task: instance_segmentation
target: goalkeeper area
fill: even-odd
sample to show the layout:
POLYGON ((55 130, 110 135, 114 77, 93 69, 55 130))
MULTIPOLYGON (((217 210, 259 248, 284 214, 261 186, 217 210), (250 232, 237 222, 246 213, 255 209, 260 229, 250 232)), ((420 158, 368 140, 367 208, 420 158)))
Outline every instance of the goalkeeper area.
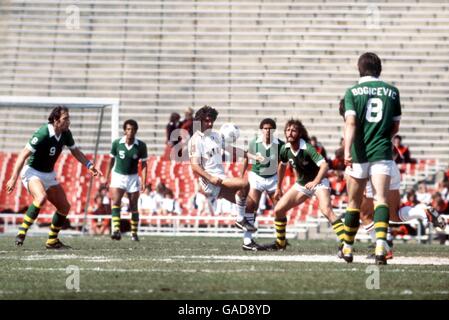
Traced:
POLYGON ((334 241, 318 240, 300 241, 293 239, 285 252, 242 252, 240 239, 224 238, 144 236, 138 244, 126 238, 119 242, 113 242, 107 237, 62 237, 63 241, 71 245, 75 249, 62 252, 47 251, 42 247, 46 237, 29 237, 24 248, 12 247, 13 236, 0 237, 0 253, 2 261, 0 272, 0 299, 194 299, 233 300, 252 299, 257 300, 302 299, 449 299, 449 252, 445 246, 395 243, 395 258, 387 266, 377 267, 364 258, 370 251, 367 244, 357 243, 354 263, 349 265, 336 257, 336 245, 334 241))

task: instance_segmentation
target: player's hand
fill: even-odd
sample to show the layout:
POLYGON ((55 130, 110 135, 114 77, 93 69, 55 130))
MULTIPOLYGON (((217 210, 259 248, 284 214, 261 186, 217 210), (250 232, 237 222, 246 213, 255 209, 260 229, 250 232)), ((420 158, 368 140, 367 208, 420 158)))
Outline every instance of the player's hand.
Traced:
POLYGON ((99 170, 95 168, 96 167, 92 165, 89 169, 89 173, 90 172, 92 176, 95 176, 93 177, 100 175, 98 176, 103 176, 103 173, 99 170))
POLYGON ((280 201, 278 200, 282 197, 283 193, 281 188, 277 188, 273 196, 273 197, 276 201, 280 201))
POLYGON ((306 183, 304 187, 309 190, 313 190, 316 186, 318 183, 314 181, 311 181, 307 183, 307 185, 306 183))
POLYGON ((265 157, 264 157, 259 153, 258 152, 255 156, 255 160, 259 162, 264 163, 265 161, 265 157))
POLYGON ((9 181, 7 182, 6 187, 7 193, 10 194, 14 189, 16 184, 17 178, 11 177, 9 181))
POLYGON ((345 150, 344 157, 344 163, 346 167, 352 167, 352 157, 350 153, 351 152, 349 152, 345 150))
POLYGON ((213 176, 210 180, 211 183, 216 186, 221 186, 222 184, 222 179, 213 176))

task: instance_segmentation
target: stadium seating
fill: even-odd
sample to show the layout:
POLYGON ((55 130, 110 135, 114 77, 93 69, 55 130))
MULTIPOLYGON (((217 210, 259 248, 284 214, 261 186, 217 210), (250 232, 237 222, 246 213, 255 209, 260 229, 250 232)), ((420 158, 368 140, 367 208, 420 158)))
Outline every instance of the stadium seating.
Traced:
MULTIPOLYGON (((331 155, 337 147, 343 129, 336 107, 346 88, 357 80, 356 59, 362 52, 370 50, 378 53, 384 62, 383 78, 399 87, 403 104, 403 117, 401 133, 415 158, 449 160, 449 119, 447 87, 449 83, 447 77, 449 57, 449 4, 444 2, 435 3, 421 0, 406 4, 388 1, 379 3, 312 1, 295 2, 263 1, 220 2, 210 1, 148 1, 122 0, 76 1, 75 5, 81 12, 79 28, 68 23, 67 17, 74 8, 49 0, 17 0, 1 2, 0 95, 28 95, 120 98, 121 103, 120 120, 135 116, 140 123, 139 136, 148 143, 151 155, 161 155, 165 145, 165 127, 171 112, 181 112, 188 106, 214 105, 221 111, 218 123, 233 122, 241 127, 242 134, 253 134, 256 128, 254 119, 272 115, 281 124, 291 116, 301 117, 310 133, 317 136, 331 155)), ((0 150, 11 151, 29 138, 12 132, 0 137, 0 150)), ((95 132, 95 120, 83 119, 93 124, 88 130, 95 132)), ((164 170, 164 180, 167 169, 160 164, 153 170, 164 170)))

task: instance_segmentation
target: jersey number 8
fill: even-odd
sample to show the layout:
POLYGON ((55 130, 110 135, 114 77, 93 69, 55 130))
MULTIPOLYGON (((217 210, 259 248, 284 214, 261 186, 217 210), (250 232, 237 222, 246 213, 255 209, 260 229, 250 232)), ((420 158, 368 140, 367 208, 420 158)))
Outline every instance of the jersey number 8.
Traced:
POLYGON ((368 100, 367 105, 366 120, 369 122, 375 123, 379 122, 382 118, 383 114, 383 103, 381 99, 377 98, 372 98, 368 100))

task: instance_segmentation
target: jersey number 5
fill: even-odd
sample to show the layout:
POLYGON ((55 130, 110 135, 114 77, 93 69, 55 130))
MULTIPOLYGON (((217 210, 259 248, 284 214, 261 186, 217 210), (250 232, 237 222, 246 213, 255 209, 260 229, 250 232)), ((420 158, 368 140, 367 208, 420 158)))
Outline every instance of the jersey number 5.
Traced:
POLYGON ((120 159, 125 159, 125 151, 119 151, 119 155, 120 159))
POLYGON ((372 98, 368 100, 367 105, 366 120, 369 122, 376 123, 380 121, 381 121, 383 114, 383 103, 381 99, 377 98, 372 98))

